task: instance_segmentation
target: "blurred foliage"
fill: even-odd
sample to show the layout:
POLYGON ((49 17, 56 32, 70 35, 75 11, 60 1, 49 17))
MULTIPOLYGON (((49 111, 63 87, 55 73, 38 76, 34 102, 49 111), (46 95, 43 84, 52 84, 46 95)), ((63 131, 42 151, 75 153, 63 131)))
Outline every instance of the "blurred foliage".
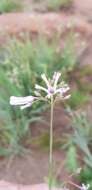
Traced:
MULTIPOLYGON (((45 72, 49 77, 52 76, 53 72, 58 70, 64 74, 65 76, 68 71, 73 70, 76 63, 76 58, 74 55, 73 45, 69 46, 69 42, 67 42, 65 47, 61 54, 61 50, 57 50, 57 43, 54 39, 50 44, 45 38, 39 38, 36 42, 32 42, 28 39, 25 43, 17 40, 16 39, 12 40, 11 41, 4 50, 3 58, 1 60, 1 64, 6 71, 6 75, 10 78, 11 82, 15 84, 17 87, 21 89, 22 95, 27 95, 25 94, 33 93, 34 86, 36 82, 40 83, 41 81, 40 75, 45 72), (31 88, 33 89, 30 89, 30 82, 31 84, 31 88)), ((2 56, 2 51, 1 54, 2 56)))
POLYGON ((78 86, 83 92, 84 93, 90 93, 91 95, 92 91, 92 83, 90 82, 92 79, 92 66, 90 65, 87 65, 83 66, 83 67, 79 69, 77 76, 77 82, 78 86))
POLYGON ((73 1, 71 0, 47 0, 47 5, 48 9, 53 10, 59 10, 61 8, 69 8, 71 5, 73 1))
POLYGON ((79 179, 80 183, 90 184, 90 186, 89 190, 91 190, 92 188, 92 169, 86 166, 82 169, 82 170, 80 174, 79 179))
POLYGON ((73 123, 72 124, 73 130, 74 132, 73 137, 73 141, 80 149, 84 154, 84 158, 83 159, 84 161, 88 166, 92 168, 92 156, 90 147, 92 147, 92 125, 90 121, 88 120, 86 115, 84 114, 86 113, 74 113, 72 116, 73 123))
POLYGON ((87 103, 88 103, 89 99, 89 96, 87 94, 85 95, 82 90, 76 90, 71 93, 71 97, 68 102, 70 107, 72 108, 70 109, 77 109, 83 106, 87 103))
POLYGON ((54 71, 60 71, 64 70, 64 73, 67 73, 67 70, 74 67, 74 61, 72 67, 70 59, 72 59, 72 48, 71 51, 68 55, 66 54, 67 48, 61 55, 61 51, 57 51, 57 45, 55 41, 51 43, 47 42, 47 40, 45 39, 39 39, 33 42, 31 42, 28 38, 25 42, 14 39, 9 42, 0 52, 0 108, 0 131, 1 129, 0 137, 1 149, 0 154, 1 154, 5 155, 6 149, 7 147, 10 150, 6 152, 20 152, 20 143, 22 146, 22 140, 27 134, 29 127, 29 123, 34 122, 38 121, 37 120, 41 121, 39 114, 47 108, 47 104, 40 102, 38 103, 33 105, 31 109, 26 109, 21 112, 19 108, 13 107, 9 105, 9 98, 11 95, 18 96, 24 96, 32 94, 33 96, 34 92, 34 87, 36 83, 38 83, 42 86, 42 83, 40 75, 43 73, 47 74, 50 78, 54 71), (2 148, 2 147, 4 147, 5 153, 2 148), (11 151, 11 147, 13 147, 12 149, 11 151))
POLYGON ((74 0, 32 0, 32 6, 33 10, 34 10, 38 11, 36 10, 43 11, 58 11, 64 8, 64 9, 68 9, 72 7, 73 1, 74 0))
POLYGON ((0 0, 0 13, 6 13, 11 12, 15 12, 22 9, 22 5, 20 1, 16 0, 0 0))
POLYGON ((77 158, 76 154, 77 156, 76 147, 73 145, 71 145, 68 150, 67 153, 67 157, 66 161, 68 170, 73 173, 75 173, 75 172, 77 169, 78 167, 77 158))
POLYGON ((22 139, 26 133, 28 129, 28 120, 26 116, 18 109, 16 110, 9 105, 9 98, 13 92, 16 96, 20 95, 20 93, 16 87, 17 86, 12 85, 9 79, 6 75, 4 70, 1 67, 0 70, 0 155, 8 155, 12 153, 16 154, 18 151, 18 153, 22 152, 19 150, 22 149, 21 143, 22 139))
MULTIPOLYGON (((81 183, 90 184, 90 190, 91 190, 92 186, 92 124, 87 117, 87 116, 83 111, 82 113, 74 112, 70 110, 70 115, 72 119, 72 126, 71 124, 73 131, 71 135, 67 137, 70 138, 67 140, 70 140, 70 143, 68 143, 68 147, 70 155, 71 155, 71 159, 69 161, 68 167, 69 167, 71 171, 71 168, 72 164, 70 163, 74 163, 74 166, 72 167, 76 167, 76 160, 77 158, 77 163, 78 165, 82 164, 82 168, 83 168, 78 178, 81 183), (74 153, 71 153, 72 145, 74 148, 74 153), (73 162, 70 161, 73 160, 73 162)), ((66 157, 69 158, 69 157, 70 156, 66 157)))
MULTIPOLYGON (((39 147, 41 147, 41 149, 45 150, 49 150, 49 143, 50 139, 49 136, 49 132, 44 132, 43 134, 38 137, 34 138, 31 142, 31 144, 36 145, 39 147)), ((53 149, 57 149, 57 148, 61 147, 61 139, 55 138, 55 135, 53 138, 53 149)))

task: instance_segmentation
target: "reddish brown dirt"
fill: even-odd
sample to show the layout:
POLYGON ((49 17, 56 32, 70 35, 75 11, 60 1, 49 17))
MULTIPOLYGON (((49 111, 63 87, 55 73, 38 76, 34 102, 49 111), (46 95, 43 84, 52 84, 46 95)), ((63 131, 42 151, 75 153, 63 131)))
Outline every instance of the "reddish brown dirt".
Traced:
POLYGON ((88 21, 91 21, 92 19, 92 0, 74 0, 74 12, 78 15, 82 15, 80 16, 86 17, 84 18, 88 21))
MULTIPOLYGON (((18 185, 14 184, 12 184, 5 181, 1 181, 0 184, 0 188, 2 188, 2 190, 48 190, 48 185, 44 183, 36 185, 29 185, 25 186, 16 184, 18 185)), ((54 187, 51 189, 56 190, 64 190, 61 188, 54 188, 54 187)))
POLYGON ((68 15, 63 12, 64 13, 47 13, 43 14, 39 13, 40 14, 35 13, 29 14, 31 13, 15 13, 3 15, 0 16, 0 44, 5 44, 5 43, 9 37, 12 38, 15 36, 21 39, 23 39, 25 35, 23 34, 28 33, 29 33, 31 38, 38 36, 39 34, 47 36, 50 39, 52 39, 55 34, 59 34, 61 38, 61 45, 62 43, 62 38, 64 41, 65 36, 71 31, 73 31, 79 35, 81 37, 77 38, 76 39, 76 40, 78 47, 76 51, 77 54, 78 52, 79 59, 81 55, 81 63, 83 63, 85 59, 85 64, 89 62, 91 62, 92 58, 91 48, 92 34, 92 26, 89 21, 88 23, 86 20, 81 14, 76 15, 77 13, 73 15, 69 14, 68 15), (81 45, 82 41, 84 44, 86 41, 86 46, 81 50, 81 45), (86 50, 86 55, 85 52, 85 48, 86 50), (83 55, 82 57, 82 53, 84 53, 83 55), (83 61, 82 59, 83 57, 83 61))
MULTIPOLYGON (((35 145, 31 145, 31 148, 29 145, 30 151, 31 152, 23 156, 17 156, 8 158, 0 161, 0 179, 5 180, 11 182, 23 184, 33 184, 40 183, 44 182, 45 178, 48 174, 48 150, 41 149, 37 144, 35 145)), ((67 115, 65 115, 64 111, 62 108, 58 107, 55 109, 54 116, 54 131, 55 139, 62 139, 62 137, 67 130, 68 133, 68 129, 70 120, 67 115)), ((67 174, 65 167, 64 169, 65 153, 59 148, 56 150, 55 148, 54 152, 54 156, 53 158, 55 166, 55 176, 56 176, 58 180, 64 179, 64 181, 67 177, 68 173, 67 174), (63 169, 63 174, 62 172, 63 169)), ((45 132, 49 131, 49 126, 45 124, 38 124, 40 123, 30 126, 31 127, 31 131, 32 139, 40 137, 41 133, 42 135, 44 131, 45 132)), ((47 122, 48 121, 49 123, 49 112, 47 112, 44 116, 47 122)))
POLYGON ((64 14, 51 13, 41 14, 33 13, 35 14, 25 13, 13 13, 11 14, 1 15, 0 18, 0 30, 1 36, 2 38, 2 34, 9 34, 12 38, 12 35, 18 35, 22 36, 23 34, 23 32, 29 32, 33 34, 43 34, 52 36, 55 32, 57 32, 61 34, 64 33, 70 29, 74 29, 76 31, 74 32, 79 32, 83 34, 81 35, 86 35, 90 36, 92 33, 92 26, 80 17, 77 17, 72 15, 68 16, 64 14))
POLYGON ((16 13, 18 14, 13 13, 11 16, 11 14, 3 15, 0 16, 0 42, 1 44, 5 44, 6 40, 10 37, 11 38, 15 36, 16 36, 21 39, 23 39, 25 35, 23 34, 25 33, 29 33, 31 37, 32 38, 37 36, 40 34, 41 36, 44 35, 51 39, 58 33, 61 37, 61 42, 60 42, 61 48, 66 35, 71 31, 73 31, 75 32, 76 40, 75 40, 77 45, 76 47, 77 49, 75 50, 78 55, 78 58, 79 60, 81 55, 81 62, 83 62, 85 59, 85 63, 91 62, 92 55, 91 54, 91 47, 92 27, 91 25, 80 17, 78 17, 71 15, 69 17, 69 15, 53 13, 40 14, 34 13, 36 14, 24 13, 16 13), (85 44, 86 41, 86 45, 81 47, 81 44, 85 44), (84 52, 84 51, 86 47, 87 53, 84 52), (83 51, 84 53, 82 57, 82 55, 83 51), (85 58, 84 55, 85 54, 85 58), (83 61, 82 60, 83 57, 83 61))
MULTIPOLYGON (((26 184, 33 184, 40 183, 44 182, 46 177, 47 177, 48 173, 48 157, 47 153, 38 149, 39 150, 33 151, 32 150, 32 154, 28 155, 26 155, 23 157, 15 157, 12 161, 11 165, 10 166, 7 171, 7 164, 8 160, 4 161, 2 162, 4 163, 0 163, 0 179, 15 183, 26 184)), ((58 151, 54 152, 54 160, 56 163, 58 170, 59 168, 63 162, 64 161, 61 161, 65 159, 64 154, 62 151, 58 151)), ((65 171, 64 167, 62 167, 58 177, 60 179, 62 175, 62 180, 64 179, 65 181, 65 176, 67 176, 66 172, 65 171), (62 168, 63 170, 63 175, 62 172, 62 168)))

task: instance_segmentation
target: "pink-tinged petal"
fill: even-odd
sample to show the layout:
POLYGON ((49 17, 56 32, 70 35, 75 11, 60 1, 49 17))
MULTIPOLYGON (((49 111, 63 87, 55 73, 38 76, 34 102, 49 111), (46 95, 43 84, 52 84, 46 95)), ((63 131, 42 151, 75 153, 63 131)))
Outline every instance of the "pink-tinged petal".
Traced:
POLYGON ((61 73, 57 72, 55 72, 53 76, 54 84, 54 88, 56 89, 58 81, 61 75, 61 73))
POLYGON ((37 90, 42 90, 46 92, 47 94, 48 92, 49 91, 45 88, 37 84, 35 86, 36 91, 37 90))
POLYGON ((41 96, 40 92, 38 91, 34 91, 34 94, 39 97, 40 96, 41 96))
POLYGON ((41 76, 42 78, 45 82, 48 88, 49 88, 50 84, 48 80, 49 79, 47 79, 45 74, 42 74, 41 76))
POLYGON ((82 184, 82 187, 81 185, 80 190, 88 190, 90 186, 89 184, 85 185, 86 184, 82 184))
POLYGON ((55 93, 61 93, 62 95, 71 89, 67 86, 68 87, 62 87, 56 90, 55 93))
POLYGON ((22 111, 24 109, 32 106, 33 102, 31 103, 29 103, 22 106, 20 108, 22 111))
POLYGON ((48 89, 48 93, 53 94, 54 94, 55 91, 53 87, 51 85, 48 89))
POLYGON ((13 105, 24 105, 33 101, 34 101, 35 97, 31 96, 21 97, 11 96, 10 99, 10 104, 13 105))
POLYGON ((66 96, 62 99, 66 100, 70 98, 72 96, 70 94, 66 96))
POLYGON ((46 97, 46 98, 50 99, 52 95, 51 93, 48 93, 46 97))

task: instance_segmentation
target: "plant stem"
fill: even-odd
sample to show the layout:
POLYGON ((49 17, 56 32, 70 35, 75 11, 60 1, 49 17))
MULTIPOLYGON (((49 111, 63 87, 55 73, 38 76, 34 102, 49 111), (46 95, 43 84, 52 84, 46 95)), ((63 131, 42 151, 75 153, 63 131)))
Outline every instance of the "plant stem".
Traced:
POLYGON ((53 189, 52 188, 53 173, 53 109, 54 105, 53 96, 51 98, 51 111, 50 115, 51 113, 50 118, 50 141, 49 154, 49 190, 53 189))

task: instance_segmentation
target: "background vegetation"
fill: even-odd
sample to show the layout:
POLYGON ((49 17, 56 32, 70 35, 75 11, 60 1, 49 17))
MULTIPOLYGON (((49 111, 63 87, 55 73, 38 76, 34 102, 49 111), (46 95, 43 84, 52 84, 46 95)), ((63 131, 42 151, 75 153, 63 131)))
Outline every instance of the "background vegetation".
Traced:
POLYGON ((22 5, 20 1, 16 0, 0 0, 0 13, 3 14, 1 13, 15 12, 21 10, 22 10, 22 5))

